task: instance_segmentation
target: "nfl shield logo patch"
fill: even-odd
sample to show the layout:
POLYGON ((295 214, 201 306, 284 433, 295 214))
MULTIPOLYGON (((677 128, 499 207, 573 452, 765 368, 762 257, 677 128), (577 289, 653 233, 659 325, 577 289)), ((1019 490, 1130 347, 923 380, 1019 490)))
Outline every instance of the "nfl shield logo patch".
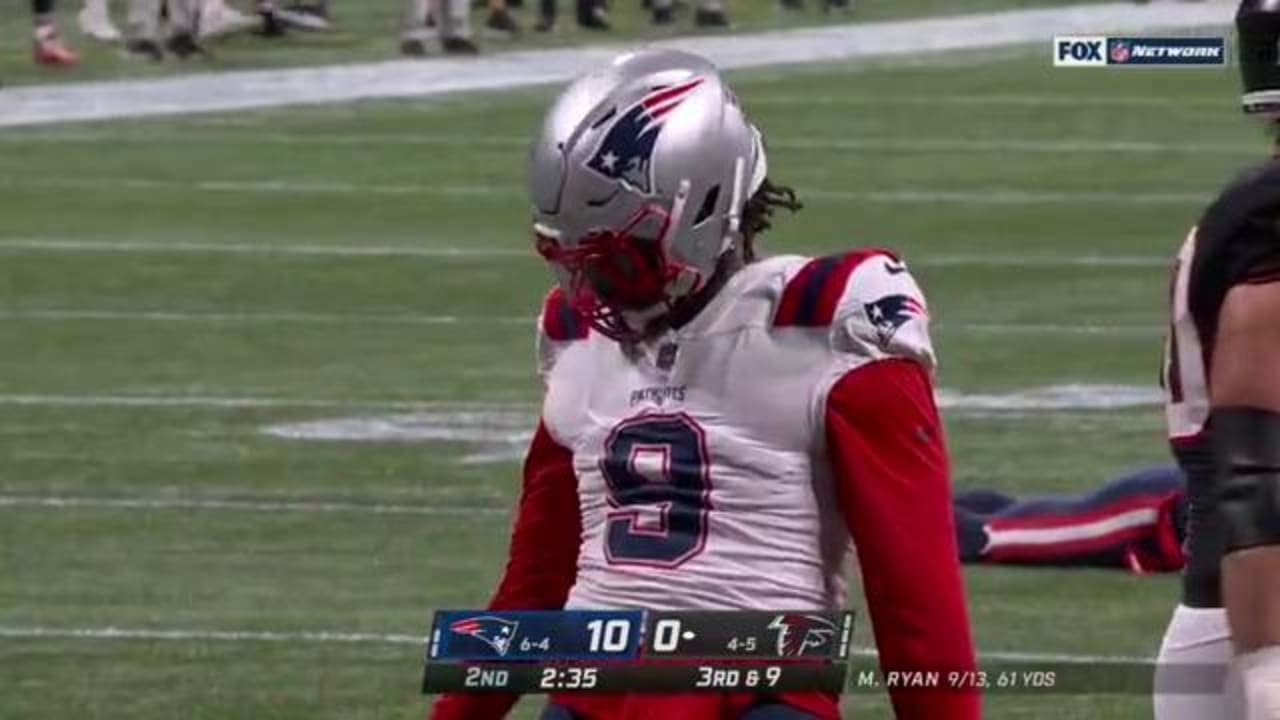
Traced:
POLYGON ((659 370, 669 370, 673 367, 678 351, 678 345, 671 343, 666 343, 659 348, 656 359, 656 364, 659 370))

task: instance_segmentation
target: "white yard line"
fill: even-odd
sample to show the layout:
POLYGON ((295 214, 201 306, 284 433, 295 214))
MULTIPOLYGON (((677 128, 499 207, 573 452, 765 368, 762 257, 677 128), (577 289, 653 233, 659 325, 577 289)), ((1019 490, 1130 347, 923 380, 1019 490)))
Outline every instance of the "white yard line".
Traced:
POLYGON ((806 107, 819 106, 888 107, 897 106, 920 107, 954 106, 965 107, 1021 107, 1040 108, 1045 107, 1064 108, 1085 107, 1090 108, 1105 107, 1170 108, 1199 107, 1221 109, 1235 109, 1239 99, 1233 94, 1224 94, 1218 97, 1150 96, 1132 96, 1003 94, 925 95, 910 96, 841 94, 837 96, 790 95, 781 93, 760 92, 750 94, 748 106, 795 106, 806 107))
MULTIPOLYGON (((72 394, 0 393, 0 406, 138 408, 142 409, 191 408, 228 409, 292 409, 403 411, 407 413, 428 413, 431 417, 447 415, 451 424, 463 419, 476 422, 486 428, 494 418, 506 423, 506 413, 536 410, 535 402, 462 402, 412 401, 389 399, 339 399, 151 394, 72 394)), ((966 392, 943 387, 938 391, 939 405, 946 409, 971 410, 1045 411, 1107 409, 1122 407, 1140 407, 1159 404, 1161 396, 1155 387, 1114 384, 1063 383, 1052 385, 1001 391, 966 392)))
MULTIPOLYGON (((265 244, 138 240, 121 238, 0 237, 0 252, 21 253, 85 253, 221 254, 259 256, 296 256, 466 258, 513 258, 532 261, 540 261, 532 249, 479 246, 442 246, 265 244)), ((1104 267, 1169 267, 1169 257, 1155 255, 1055 254, 961 253, 937 253, 921 252, 907 257, 912 266, 927 267, 936 266, 1051 267, 1065 266, 1104 267)), ((951 238, 948 243, 964 244, 951 238)), ((797 248, 791 252, 806 252, 797 248)))
MULTIPOLYGON (((343 196, 513 198, 521 196, 525 190, 517 186, 489 185, 466 186, 462 185, 375 184, 333 180, 303 180, 281 179, 249 180, 214 179, 194 180, 123 177, 84 178, 66 177, 30 178, 20 177, 0 177, 0 187, 23 189, 169 191, 196 192, 343 196)), ((859 202, 888 205, 955 204, 973 206, 1061 205, 1176 206, 1201 205, 1211 198, 1212 190, 1191 191, 1124 192, 1027 190, 995 187, 954 190, 915 188, 888 190, 851 191, 801 186, 797 189, 802 198, 859 202)))
POLYGON ((912 266, 938 267, 955 266, 1058 267, 1062 266, 1103 267, 1169 268, 1171 263, 1170 257, 1157 255, 1127 255, 1087 254, 1075 255, 980 253, 943 253, 935 254, 924 252, 918 257, 910 256, 906 258, 912 266))
POLYGON ((186 312, 164 311, 118 311, 63 309, 33 309, 29 310, 0 310, 0 319, 15 320, 67 321, 105 321, 232 324, 318 324, 323 325, 346 324, 435 325, 526 325, 532 328, 536 322, 535 316, 495 316, 471 317, 448 315, 386 314, 337 314, 305 312, 186 312))
POLYGON ((955 205, 978 206, 1098 205, 1131 207, 1135 205, 1179 207, 1206 203, 1212 196, 1212 191, 1133 192, 1020 190, 996 187, 965 190, 909 189, 874 191, 850 191, 815 188, 798 190, 802 198, 852 201, 888 205, 955 205))
POLYGON ((19 639, 135 640, 160 641, 278 642, 390 644, 395 645, 423 645, 426 638, 413 635, 317 631, 313 632, 283 632, 271 631, 176 629, 121 628, 112 626, 89 628, 62 628, 35 626, 0 626, 0 638, 19 639))
POLYGON ((69 190, 103 190, 107 189, 141 191, 167 190, 218 193, 235 193, 340 196, 432 196, 482 198, 519 196, 523 191, 517 186, 486 185, 470 186, 461 185, 373 184, 332 180, 272 179, 253 180, 211 179, 195 180, 123 177, 78 178, 72 177, 22 178, 7 176, 0 178, 0 187, 69 190))
MULTIPOLYGON (((606 62, 627 46, 591 46, 518 52, 464 60, 398 61, 340 66, 214 73, 146 80, 9 88, 0 94, 0 127, 102 119, 161 116, 303 104, 321 104, 378 98, 430 97, 463 91, 512 88, 561 82, 606 62)), ((1049 39, 1055 35, 1156 31, 1228 26, 1234 8, 1228 3, 1134 5, 1117 3, 1094 6, 1079 6, 976 14, 941 18, 834 26, 738 35, 676 38, 654 44, 696 51, 709 56, 722 67, 732 69, 784 64, 896 58, 920 59, 922 55, 1043 43, 1043 62, 1049 64, 1049 39)))
POLYGON ((333 399, 180 395, 52 394, 8 394, 0 394, 0 406, 64 407, 180 409, 202 408, 215 409, 353 409, 446 411, 455 410, 462 412, 482 409, 498 411, 510 409, 528 409, 531 404, 509 403, 412 401, 384 399, 333 399))
POLYGON ((938 322, 930 326, 935 330, 997 335, 1068 335, 1138 337, 1143 338, 1161 336, 1167 329, 1161 325, 1119 324, 1114 325, 1085 323, 1079 324, 1031 323, 958 323, 938 322))
MULTIPOLYGON (((328 643, 337 644, 425 645, 428 637, 411 634, 328 631, 287 631, 137 628, 111 627, 0 626, 0 638, 31 640, 45 639, 70 640, 214 642, 328 643)), ((1155 663, 1155 657, 1099 654, 1008 651, 979 651, 979 659, 1002 662, 1013 662, 1071 664, 1099 664, 1122 665, 1155 663)), ((872 647, 852 647, 849 654, 860 657, 876 657, 878 652, 872 647)))
POLYGON ((512 257, 533 260, 538 259, 531 246, 525 249, 476 246, 456 247, 361 245, 265 244, 130 240, 126 239, 85 239, 50 237, 0 237, 0 252, 83 253, 227 254, 232 255, 279 256, 402 257, 421 257, 425 258, 512 257))
MULTIPOLYGON (((1256 157, 1260 151, 1255 143, 1194 143, 1082 138, 1000 138, 996 139, 928 138, 777 138, 770 136, 770 150, 793 151, 860 151, 905 154, 925 153, 1024 154, 1137 154, 1256 157)), ((143 132, 126 131, 27 133, 0 134, 0 144, 97 144, 102 143, 154 145, 164 143, 256 146, 267 145, 339 147, 346 146, 366 147, 373 146, 438 147, 525 149, 529 138, 513 136, 468 136, 413 134, 298 133, 258 132, 232 134, 143 132)))
POLYGON ((507 515, 507 508, 475 506, 376 504, 324 501, 259 501, 220 499, 117 497, 0 495, 0 508, 94 509, 157 510, 225 511, 276 514, 283 513, 347 513, 354 514, 444 516, 507 515))
MULTIPOLYGON (((472 316, 400 314, 348 314, 301 312, 225 312, 119 311, 69 309, 29 309, 25 310, 0 310, 0 320, 46 321, 51 322, 113 322, 233 324, 365 325, 483 326, 488 325, 534 326, 538 319, 534 316, 472 316)), ((1149 337, 1164 333, 1164 327, 1157 325, 1118 324, 1012 323, 962 323, 940 322, 933 325, 935 330, 968 332, 995 335, 1107 335, 1149 337)))

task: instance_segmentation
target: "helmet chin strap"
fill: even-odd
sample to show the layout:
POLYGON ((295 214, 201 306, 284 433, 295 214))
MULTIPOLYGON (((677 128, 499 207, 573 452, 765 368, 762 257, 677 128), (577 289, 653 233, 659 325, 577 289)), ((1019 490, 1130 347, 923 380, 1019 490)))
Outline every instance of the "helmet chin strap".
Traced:
POLYGON ((717 255, 722 256, 737 246, 741 237, 740 229, 743 203, 742 197, 743 193, 744 159, 739 156, 735 161, 729 210, 726 216, 726 230, 717 255))
MULTIPOLYGON (((762 184, 767 171, 767 164, 761 134, 752 126, 754 155, 750 178, 747 178, 746 158, 740 156, 735 159, 732 183, 732 192, 727 216, 726 233, 716 256, 722 257, 739 245, 742 212, 745 202, 744 195, 755 190, 762 184)), ((621 315, 626 324, 637 331, 642 331, 663 316, 669 314, 676 303, 695 294, 704 288, 711 278, 683 270, 668 287, 668 301, 637 311, 623 311, 621 315)), ((684 178, 678 187, 669 217, 669 232, 678 232, 691 192, 691 182, 684 178)))
POLYGON ((745 196, 749 196, 757 191, 764 182, 768 165, 762 135, 756 127, 750 126, 753 143, 753 154, 750 178, 746 178, 746 160, 740 156, 735 160, 733 183, 733 192, 727 217, 727 229, 719 254, 727 252, 741 240, 741 225, 742 213, 746 200, 745 196))
MULTIPOLYGON (((682 297, 695 291, 699 280, 696 274, 683 270, 668 286, 668 300, 640 310, 624 310, 619 313, 626 325, 638 332, 645 330, 657 320, 670 312, 672 304, 682 297)), ((678 232, 681 220, 685 212, 691 192, 691 182, 684 178, 679 184, 673 200, 668 222, 668 234, 678 232)), ((668 254, 665 246, 662 250, 664 257, 668 254)), ((661 241, 665 245, 668 238, 664 237, 661 241)))

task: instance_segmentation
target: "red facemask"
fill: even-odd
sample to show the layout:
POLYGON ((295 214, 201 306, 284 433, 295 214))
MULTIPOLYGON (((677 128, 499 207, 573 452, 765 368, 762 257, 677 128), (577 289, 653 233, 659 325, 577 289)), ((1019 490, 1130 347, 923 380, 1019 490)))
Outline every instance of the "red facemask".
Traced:
POLYGON ((665 257, 665 242, 673 224, 672 214, 659 205, 649 205, 639 211, 619 230, 602 229, 592 231, 568 248, 551 234, 537 233, 537 251, 549 262, 559 264, 569 276, 568 298, 572 306, 588 320, 597 331, 616 340, 635 340, 644 334, 644 330, 631 327, 622 317, 624 311, 642 311, 660 304, 671 305, 666 289, 685 267, 665 257))

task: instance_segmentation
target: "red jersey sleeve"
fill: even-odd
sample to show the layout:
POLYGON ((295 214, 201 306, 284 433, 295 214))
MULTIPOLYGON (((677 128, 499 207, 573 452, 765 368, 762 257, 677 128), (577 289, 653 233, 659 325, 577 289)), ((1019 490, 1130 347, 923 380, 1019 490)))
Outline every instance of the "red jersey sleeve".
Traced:
MULTIPOLYGON (((487 608, 498 610, 533 609, 555 609, 563 607, 576 576, 581 529, 576 478, 573 469, 571 451, 557 444, 540 423, 527 454, 523 471, 522 490, 516 513, 506 569, 487 608)), ((513 694, 451 694, 443 695, 436 701, 429 716, 432 720, 492 720, 504 717, 519 698, 513 694)))
MULTIPOLYGON (((867 364, 844 375, 830 392, 825 413, 827 446, 839 503, 856 548, 882 671, 968 671, 976 668, 953 524, 948 456, 928 374, 920 364, 907 359, 886 359, 867 364)), ((897 720, 975 720, 980 717, 980 695, 975 691, 891 689, 890 693, 897 720)))

